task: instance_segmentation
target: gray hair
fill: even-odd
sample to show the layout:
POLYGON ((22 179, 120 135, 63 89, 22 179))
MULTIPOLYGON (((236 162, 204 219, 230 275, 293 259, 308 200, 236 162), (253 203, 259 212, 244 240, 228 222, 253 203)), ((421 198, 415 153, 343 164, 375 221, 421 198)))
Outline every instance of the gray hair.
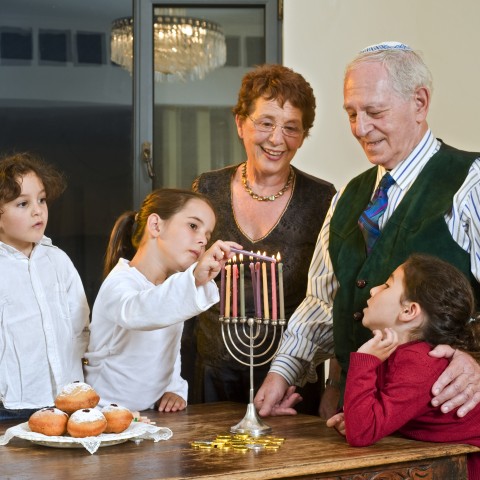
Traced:
POLYGON ((410 98, 415 91, 420 87, 426 87, 433 94, 433 83, 431 73, 421 56, 420 53, 409 49, 400 49, 386 48, 388 49, 371 50, 361 51, 347 66, 345 72, 345 81, 348 74, 358 66, 367 63, 381 63, 385 68, 390 78, 391 84, 395 92, 405 99, 410 98))

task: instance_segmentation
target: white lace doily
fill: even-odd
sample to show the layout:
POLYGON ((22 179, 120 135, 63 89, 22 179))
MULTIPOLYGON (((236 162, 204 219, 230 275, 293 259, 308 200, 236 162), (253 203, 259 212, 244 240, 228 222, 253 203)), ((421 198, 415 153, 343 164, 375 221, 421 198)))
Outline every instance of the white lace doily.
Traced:
POLYGON ((27 440, 37 444, 51 447, 64 448, 79 448, 83 447, 92 454, 96 452, 100 446, 109 446, 125 442, 129 440, 135 441, 150 440, 157 442, 161 440, 167 440, 172 437, 173 433, 169 428, 157 426, 140 422, 132 422, 130 426, 124 431, 118 434, 104 434, 94 437, 76 438, 68 436, 48 436, 38 433, 32 432, 29 427, 27 422, 15 426, 10 428, 0 438, 0 445, 7 445, 11 439, 15 437, 27 440))

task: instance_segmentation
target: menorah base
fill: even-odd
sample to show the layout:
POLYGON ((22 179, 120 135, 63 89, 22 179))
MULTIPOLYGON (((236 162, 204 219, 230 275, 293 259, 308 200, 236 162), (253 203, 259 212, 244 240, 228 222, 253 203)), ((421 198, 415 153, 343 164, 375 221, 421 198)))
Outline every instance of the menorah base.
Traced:
POLYGON ((263 422, 257 414, 255 407, 253 403, 249 403, 247 407, 247 411, 243 419, 236 425, 231 427, 230 431, 233 433, 248 434, 255 437, 267 434, 271 432, 272 428, 263 422))

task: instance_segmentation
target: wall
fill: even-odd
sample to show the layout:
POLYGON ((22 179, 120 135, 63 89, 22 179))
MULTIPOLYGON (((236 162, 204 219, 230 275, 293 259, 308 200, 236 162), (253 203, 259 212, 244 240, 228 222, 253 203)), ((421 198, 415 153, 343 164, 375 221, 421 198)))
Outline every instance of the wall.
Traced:
POLYGON ((303 74, 313 87, 317 98, 317 116, 311 135, 295 158, 295 165, 312 174, 330 180, 339 188, 355 175, 368 168, 369 164, 350 132, 346 114, 343 110, 343 74, 346 63, 365 46, 387 40, 403 41, 421 52, 434 77, 434 92, 428 121, 435 135, 451 145, 463 149, 480 151, 480 143, 477 111, 480 106, 480 58, 477 35, 480 6, 479 0, 459 0, 455 2, 444 0, 404 0, 400 2, 388 0, 284 0, 284 64, 303 74))

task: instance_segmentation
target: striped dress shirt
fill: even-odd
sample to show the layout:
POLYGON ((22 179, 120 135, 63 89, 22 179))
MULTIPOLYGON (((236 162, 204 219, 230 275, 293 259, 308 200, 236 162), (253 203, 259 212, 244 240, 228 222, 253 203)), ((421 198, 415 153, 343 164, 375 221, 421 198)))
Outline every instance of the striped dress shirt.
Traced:
MULTIPOLYGON (((333 302, 338 285, 330 258, 328 247, 330 220, 345 186, 334 197, 319 235, 309 270, 306 297, 296 310, 290 319, 277 354, 271 365, 270 371, 282 375, 290 385, 303 385, 316 379, 315 366, 322 361, 332 357, 334 351, 332 310, 333 302)), ((452 237, 459 246, 470 254, 472 275, 480 282, 480 157, 473 163, 463 184, 454 197, 452 210, 444 216, 452 237)), ((429 129, 420 142, 410 155, 390 172, 395 181, 388 193, 389 203, 379 222, 380 231, 382 229, 431 157, 439 150, 441 143, 429 129)), ((383 166, 378 166, 375 190, 386 171, 383 166)))

